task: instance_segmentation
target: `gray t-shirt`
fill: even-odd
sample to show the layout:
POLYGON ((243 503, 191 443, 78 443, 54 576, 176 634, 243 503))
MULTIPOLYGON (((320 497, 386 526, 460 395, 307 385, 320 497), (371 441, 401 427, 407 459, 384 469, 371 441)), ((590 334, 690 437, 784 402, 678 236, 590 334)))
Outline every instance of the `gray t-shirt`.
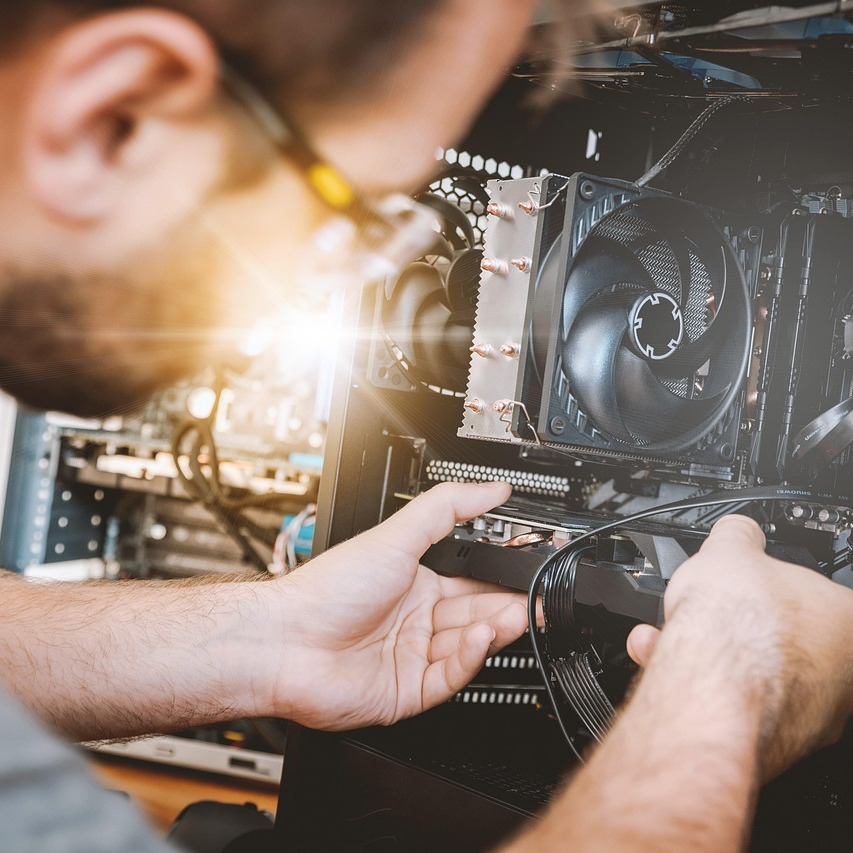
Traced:
POLYGON ((105 790, 98 785, 81 757, 42 726, 4 690, 0 687, 0 849, 5 853, 175 853, 176 849, 159 838, 131 802, 124 797, 105 790))

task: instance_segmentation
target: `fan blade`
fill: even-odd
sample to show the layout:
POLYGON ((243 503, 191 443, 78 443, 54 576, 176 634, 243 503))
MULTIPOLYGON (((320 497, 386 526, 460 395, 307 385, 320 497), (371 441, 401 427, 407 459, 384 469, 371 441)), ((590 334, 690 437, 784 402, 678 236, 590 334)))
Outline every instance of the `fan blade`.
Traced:
POLYGON ((445 198, 434 193, 427 192, 419 194, 416 198, 418 202, 431 208, 438 214, 442 221, 442 232, 455 249, 459 250, 473 247, 476 243, 476 234, 470 221, 462 209, 445 198))
POLYGON ((452 356, 448 348, 448 330, 451 320, 451 311, 441 298, 443 294, 435 295, 421 306, 416 317, 413 329, 415 364, 418 368, 433 371, 440 371, 441 367, 452 361, 452 356))
POLYGON ((595 294, 621 284, 633 285, 638 290, 655 290, 655 284, 643 266, 630 250, 614 240, 593 234, 587 239, 579 251, 571 268, 564 292, 562 322, 562 338, 566 338, 578 314, 595 294))
MULTIPOLYGON (((635 207, 656 229, 661 238, 667 243, 677 261, 681 280, 681 310, 686 312, 696 286, 691 254, 704 265, 712 284, 714 293, 721 299, 725 283, 725 255, 721 242, 724 238, 701 212, 691 204, 671 199, 652 198, 639 202, 635 207)), ((702 294, 703 302, 707 294, 702 294)))
POLYGON ((481 204, 484 212, 490 200, 488 192, 484 186, 481 179, 470 173, 463 173, 451 178, 454 190, 458 193, 466 193, 475 199, 481 204))
MULTIPOLYGON (((679 292, 669 294, 681 301, 682 307, 688 300, 691 275, 689 257, 685 240, 685 230, 680 216, 684 211, 679 203, 673 204, 671 199, 662 199, 650 198, 637 203, 633 208, 640 217, 654 227, 654 233, 644 237, 640 243, 633 244, 634 251, 638 251, 645 247, 664 242, 676 260, 679 283, 679 292)), ((670 292, 670 288, 664 287, 662 282, 655 282, 654 288, 670 292)))
POLYGON ((482 249, 470 249, 456 253, 448 270, 445 280, 448 302, 453 312, 461 312, 472 309, 476 304, 481 270, 480 266, 483 256, 482 249))
POLYGON ((470 357, 469 349, 471 342, 471 323, 460 322, 458 316, 452 313, 443 300, 443 294, 437 294, 421 308, 414 326, 415 373, 425 383, 455 390, 464 389, 468 373, 470 357))
POLYGON ((628 328, 628 312, 637 295, 610 294, 586 305, 572 324, 569 334, 563 343, 562 354, 563 366, 571 392, 577 399, 581 409, 591 420, 595 426, 622 441, 633 443, 632 436, 621 417, 616 392, 614 369, 628 328))
POLYGON ((691 431, 711 418, 725 400, 727 389, 710 398, 686 399, 676 396, 660 384, 649 364, 626 347, 621 347, 615 355, 613 372, 616 384, 614 394, 623 423, 633 437, 642 443, 656 443, 674 439, 691 431))
POLYGON ((705 332, 692 342, 686 342, 669 358, 655 365, 654 371, 657 376, 668 378, 680 378, 690 376, 698 370, 713 356, 722 352, 731 341, 737 341, 741 346, 748 336, 748 328, 739 329, 743 319, 749 317, 749 306, 744 293, 739 300, 736 286, 729 287, 729 262, 723 247, 719 246, 718 251, 721 255, 722 261, 721 265, 722 275, 715 290, 718 294, 717 313, 705 332))
MULTIPOLYGON (((729 294, 729 286, 738 284, 731 272, 729 254, 724 243, 724 239, 702 213, 691 205, 664 199, 650 199, 641 203, 643 213, 668 242, 680 265, 682 281, 681 311, 686 315, 692 300, 699 299, 703 305, 709 293, 694 293, 697 287, 696 270, 690 262, 691 252, 706 271, 716 303, 717 313, 705 332, 692 342, 686 341, 672 357, 655 365, 653 369, 657 376, 668 378, 689 377, 698 370, 715 354, 720 353, 736 332, 738 313, 749 311, 746 303, 739 306, 735 293, 729 294)), ((749 334, 746 328, 742 334, 749 334)))
POLYGON ((400 275, 384 304, 382 314, 384 328, 387 335, 401 351, 407 360, 414 362, 416 357, 413 337, 415 322, 422 307, 437 293, 444 295, 444 289, 440 272, 430 265, 422 262, 416 262, 407 266, 400 275))

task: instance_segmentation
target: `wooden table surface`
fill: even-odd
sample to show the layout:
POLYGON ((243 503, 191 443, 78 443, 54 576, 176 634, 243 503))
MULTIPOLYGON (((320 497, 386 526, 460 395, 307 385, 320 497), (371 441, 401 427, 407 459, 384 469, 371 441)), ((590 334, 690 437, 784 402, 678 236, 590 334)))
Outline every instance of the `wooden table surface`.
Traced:
POLYGON ((185 806, 201 800, 211 800, 229 803, 254 803, 261 810, 275 814, 279 791, 271 786, 256 785, 251 782, 161 765, 100 754, 91 756, 91 767, 106 788, 125 792, 144 811, 155 826, 165 832, 185 806))

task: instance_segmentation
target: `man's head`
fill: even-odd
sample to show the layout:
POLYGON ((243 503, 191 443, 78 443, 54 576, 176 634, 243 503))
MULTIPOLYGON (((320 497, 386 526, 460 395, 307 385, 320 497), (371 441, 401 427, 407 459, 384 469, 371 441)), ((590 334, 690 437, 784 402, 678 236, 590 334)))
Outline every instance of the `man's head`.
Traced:
POLYGON ((431 173, 436 148, 458 139, 515 54, 523 38, 532 0, 311 0, 171 0, 144 6, 107 0, 34 0, 0 10, 0 153, 5 167, 0 175, 0 384, 32 404, 92 414, 134 405, 159 386, 215 357, 255 323, 263 302, 305 283, 308 238, 328 215, 293 164, 283 160, 248 110, 220 85, 219 65, 225 58, 309 139, 314 148, 367 194, 413 189, 431 173))

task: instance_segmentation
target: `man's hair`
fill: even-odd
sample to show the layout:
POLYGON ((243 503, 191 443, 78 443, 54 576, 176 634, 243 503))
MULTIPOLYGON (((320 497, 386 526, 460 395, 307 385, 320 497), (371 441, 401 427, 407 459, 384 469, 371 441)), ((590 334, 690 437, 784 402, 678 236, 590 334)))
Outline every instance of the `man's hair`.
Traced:
POLYGON ((272 98, 321 104, 357 96, 362 87, 381 88, 383 70, 393 65, 394 60, 430 26, 432 16, 442 5, 441 0, 251 0, 150 0, 146 4, 129 0, 28 0, 0 3, 0 54, 13 50, 41 23, 50 21, 50 12, 83 16, 138 6, 155 6, 176 11, 199 23, 211 36, 228 63, 272 98))

